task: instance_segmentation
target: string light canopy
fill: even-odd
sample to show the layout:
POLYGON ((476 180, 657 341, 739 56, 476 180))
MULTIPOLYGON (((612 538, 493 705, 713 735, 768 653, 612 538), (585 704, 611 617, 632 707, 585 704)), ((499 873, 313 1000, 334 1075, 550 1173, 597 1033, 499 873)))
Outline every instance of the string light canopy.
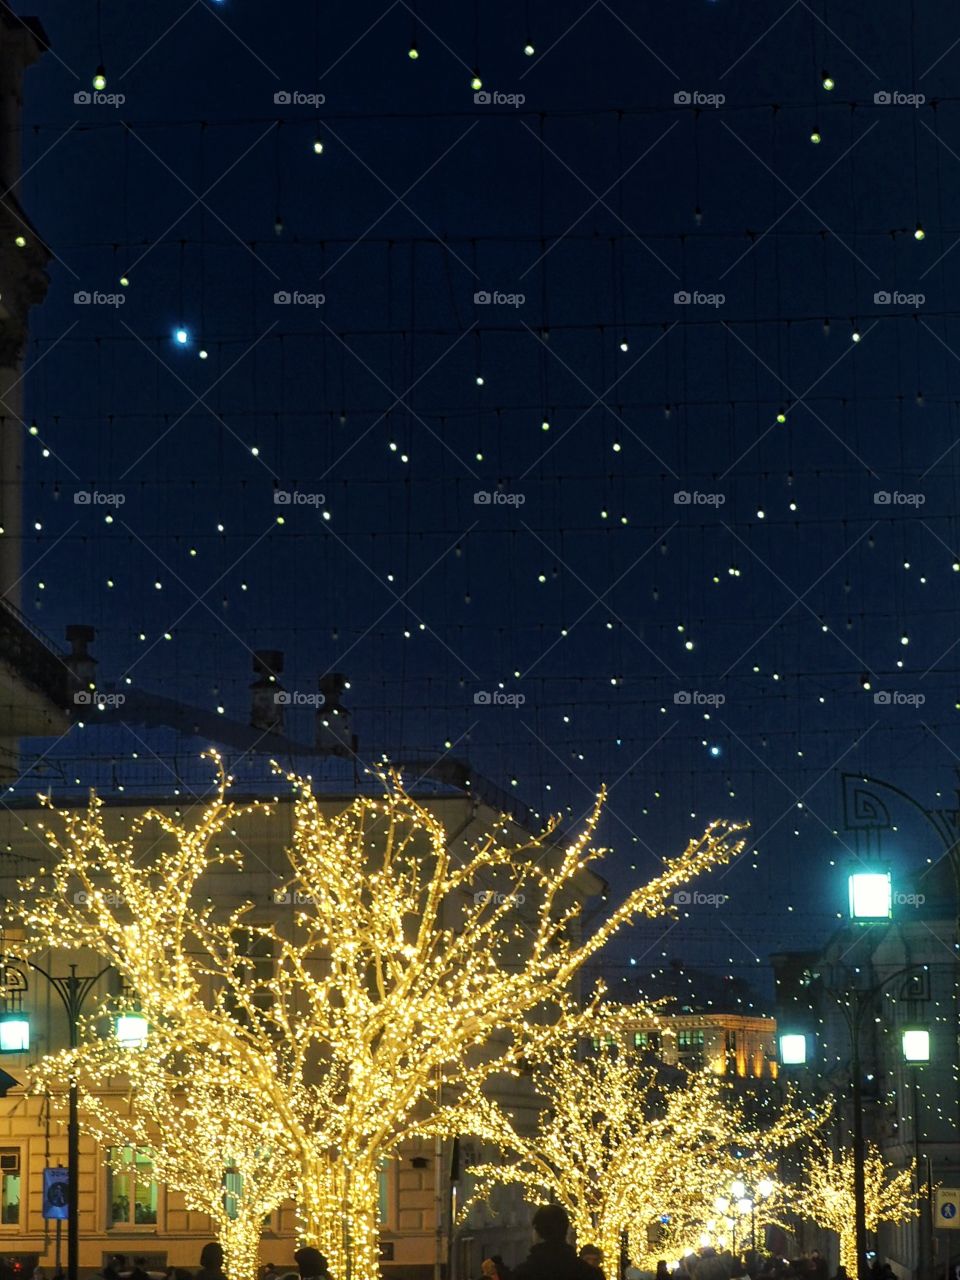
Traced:
POLYGON ((764 1200, 765 1219, 773 1223, 787 1192, 776 1179, 778 1158, 795 1143, 816 1134, 825 1116, 798 1105, 789 1090, 779 1110, 751 1117, 748 1102, 713 1070, 680 1071, 678 1079, 665 1079, 661 1067, 623 1050, 615 1014, 611 1023, 598 1023, 593 1039, 598 1052, 584 1058, 573 1041, 533 1068, 532 1083, 543 1104, 536 1130, 530 1135, 501 1114, 501 1159, 472 1167, 477 1183, 463 1211, 488 1198, 495 1185, 519 1184, 530 1200, 554 1199, 566 1207, 578 1240, 596 1239, 606 1259, 618 1258, 623 1240, 632 1266, 653 1267, 659 1257, 679 1257, 703 1243, 725 1248, 732 1244, 730 1228, 716 1206, 724 1188, 743 1200, 748 1182, 764 1200))
POLYGON ((67 1084, 78 1078, 81 1127, 119 1161, 126 1146, 150 1151, 154 1178, 182 1194, 188 1209, 210 1216, 225 1254, 224 1269, 230 1280, 254 1280, 259 1273, 259 1246, 265 1216, 296 1195, 298 1165, 286 1145, 282 1116, 264 1106, 258 1090, 238 1087, 236 1074, 212 1047, 185 1050, 175 1029, 156 1027, 148 1053, 123 1035, 122 1024, 144 1019, 133 1012, 118 1016, 116 1037, 90 1038, 77 1048, 43 1058, 31 1077, 29 1089, 62 1105, 67 1084), (117 1098, 116 1080, 128 1082, 127 1096, 117 1098))
MULTIPOLYGON (((854 1156, 852 1149, 844 1148, 837 1154, 828 1149, 808 1147, 805 1156, 803 1183, 792 1200, 791 1207, 796 1214, 836 1233, 840 1242, 840 1263, 852 1277, 856 1272, 856 1210, 854 1156)), ((873 1143, 867 1142, 865 1154, 865 1223, 867 1231, 875 1232, 881 1222, 894 1224, 906 1221, 918 1213, 917 1197, 913 1187, 913 1170, 910 1166, 898 1173, 873 1143)))
MULTIPOLYGON (((152 1028, 165 1028, 185 1055, 213 1053, 225 1094, 254 1092, 261 1110, 281 1117, 286 1148, 296 1152, 300 1236, 327 1254, 333 1274, 346 1280, 374 1280, 378 1275, 378 1174, 382 1162, 413 1136, 491 1131, 481 1086, 495 1074, 519 1075, 523 1062, 542 1059, 577 1032, 584 1018, 570 988, 576 974, 629 919, 671 914, 674 893, 694 876, 729 861, 746 847, 741 825, 715 820, 646 885, 638 886, 585 938, 576 930, 582 875, 602 854, 593 842, 604 799, 602 792, 578 835, 560 840, 556 818, 535 835, 502 822, 457 852, 441 822, 404 790, 396 774, 379 773, 382 797, 359 796, 346 809, 328 815, 307 779, 286 774, 294 793, 293 829, 274 903, 291 904, 271 920, 257 920, 251 902, 217 908, 209 877, 226 866, 244 866, 233 833, 244 814, 274 819, 274 806, 228 802, 228 778, 219 755, 209 752, 219 774, 215 796, 192 826, 153 810, 138 816, 119 840, 108 834, 101 800, 42 827, 54 863, 20 884, 20 896, 6 907, 11 923, 24 933, 24 953, 54 947, 88 948, 116 967, 152 1028)), ((285 819, 276 826, 280 840, 290 831, 285 819)))

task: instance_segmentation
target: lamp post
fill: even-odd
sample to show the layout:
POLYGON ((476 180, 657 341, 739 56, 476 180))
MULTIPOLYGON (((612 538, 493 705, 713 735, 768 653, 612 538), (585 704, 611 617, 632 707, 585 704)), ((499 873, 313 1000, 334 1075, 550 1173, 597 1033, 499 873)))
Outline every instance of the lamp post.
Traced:
MULTIPOLYGON (((70 1082, 68 1123, 67 1242, 67 1280, 78 1280, 79 1253, 78 1192, 79 1162, 78 1086, 75 1078, 70 1082)), ((62 1000, 67 1017, 71 1049, 79 1044, 79 1020, 87 997, 100 980, 113 966, 107 965, 94 976, 78 977, 75 965, 70 965, 70 974, 63 976, 53 975, 33 961, 27 959, 26 964, 46 979, 62 1000)), ((0 1052, 26 1052, 29 1048, 29 1022, 25 1014, 6 1014, 0 1021, 0 1052)))
POLYGON ((921 1138, 919 1086, 919 1068, 929 1063, 931 1058, 929 1030, 924 1028, 903 1028, 901 1035, 903 1061, 911 1070, 914 1152, 918 1221, 917 1258, 919 1279, 926 1280, 928 1262, 926 1224, 929 1220, 929 1203, 925 1215, 922 1203, 923 1197, 920 1144, 921 1138))
MULTIPOLYGON (((859 987, 852 982, 843 988, 829 987, 824 983, 823 988, 837 1003, 846 1021, 850 1037, 851 1053, 855 1222, 857 1273, 851 1280, 861 1280, 866 1252, 866 1210, 861 1048, 860 1039, 865 1014, 873 1008, 873 1002, 886 986, 900 978, 926 971, 928 966, 920 964, 902 967, 867 988, 859 987)), ((807 1064, 807 1037, 805 1033, 785 1032, 780 1035, 780 1060, 783 1065, 803 1066, 807 1064)), ((851 918, 862 920, 888 919, 883 913, 883 893, 889 893, 889 878, 886 877, 886 890, 876 892, 872 899, 865 893, 856 895, 856 904, 862 910, 875 910, 875 915, 859 914, 851 918)), ((924 1048, 929 1059, 929 1032, 911 1029, 909 1042, 904 1032, 903 1045, 905 1056, 909 1047, 917 1054, 924 1048)), ((874 890, 879 873, 861 873, 868 879, 874 878, 874 890)), ((851 913, 854 909, 855 892, 850 886, 851 913)))

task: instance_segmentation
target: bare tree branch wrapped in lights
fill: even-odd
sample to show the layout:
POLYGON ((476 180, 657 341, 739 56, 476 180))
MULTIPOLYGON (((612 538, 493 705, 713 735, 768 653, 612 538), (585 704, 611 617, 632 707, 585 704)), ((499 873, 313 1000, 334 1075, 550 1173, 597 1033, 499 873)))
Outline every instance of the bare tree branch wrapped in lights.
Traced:
POLYGON ((229 781, 216 757, 221 776, 216 797, 190 828, 161 812, 145 813, 119 841, 107 835, 102 803, 94 797, 87 812, 62 814, 63 833, 44 827, 56 861, 27 882, 11 911, 30 948, 90 947, 118 968, 148 1017, 191 1051, 216 1055, 225 1089, 251 1093, 275 1116, 297 1165, 302 1236, 326 1252, 337 1280, 374 1280, 378 1273, 378 1169, 406 1138, 426 1132, 466 1132, 490 1122, 479 1087, 495 1073, 517 1073, 524 1058, 541 1055, 567 1035, 579 1019, 570 984, 582 967, 630 917, 667 914, 675 889, 738 854, 745 845, 738 826, 715 821, 649 883, 634 890, 587 939, 578 936, 579 878, 602 853, 593 844, 603 796, 577 836, 561 841, 555 821, 535 837, 509 828, 506 817, 494 831, 457 849, 439 819, 405 792, 397 777, 383 774, 383 798, 359 797, 341 812, 326 814, 307 781, 293 776, 295 823, 287 857, 293 906, 288 923, 260 922, 251 902, 229 910, 210 901, 208 874, 226 864, 243 867, 241 852, 227 850, 240 808, 226 800, 229 781), (248 961, 251 954, 269 958, 268 972, 248 961))
POLYGON ((150 1150, 155 1179, 182 1193, 188 1209, 207 1214, 215 1224, 225 1256, 225 1271, 232 1280, 255 1280, 259 1270, 259 1245, 265 1216, 295 1195, 299 1170, 287 1147, 278 1117, 264 1108, 261 1096, 233 1088, 216 1054, 183 1050, 157 1027, 146 1045, 137 1049, 125 1046, 115 1038, 91 1039, 78 1048, 41 1059, 31 1081, 31 1091, 48 1093, 75 1073, 80 1084, 81 1124, 103 1147, 117 1152, 127 1145, 150 1150), (120 1080, 131 1081, 129 1088, 117 1088, 120 1080))
POLYGON ((779 1154, 820 1125, 822 1117, 787 1100, 777 1112, 760 1121, 748 1115, 743 1101, 735 1096, 729 1083, 710 1071, 665 1075, 664 1068, 607 1044, 594 1055, 579 1057, 574 1043, 533 1069, 533 1086, 545 1103, 536 1132, 524 1136, 503 1116, 501 1132, 495 1136, 508 1158, 505 1164, 485 1163, 470 1170, 478 1182, 466 1208, 488 1197, 494 1186, 518 1183, 532 1199, 554 1198, 567 1208, 580 1243, 595 1239, 610 1266, 616 1266, 624 1238, 631 1263, 650 1266, 658 1257, 677 1256, 705 1242, 730 1247, 729 1219, 717 1201, 736 1179, 770 1185, 763 1209, 765 1221, 774 1222, 783 1191, 775 1181, 779 1154))
MULTIPOLYGON (((796 1214, 836 1233, 840 1241, 840 1262, 851 1276, 856 1276, 856 1207, 853 1150, 846 1148, 837 1154, 827 1150, 810 1153, 805 1169, 804 1183, 792 1208, 796 1214)), ((867 1231, 875 1232, 881 1222, 898 1223, 915 1216, 918 1211, 916 1193, 913 1186, 913 1170, 909 1167, 899 1172, 885 1160, 877 1147, 868 1141, 865 1153, 865 1223, 867 1231)))

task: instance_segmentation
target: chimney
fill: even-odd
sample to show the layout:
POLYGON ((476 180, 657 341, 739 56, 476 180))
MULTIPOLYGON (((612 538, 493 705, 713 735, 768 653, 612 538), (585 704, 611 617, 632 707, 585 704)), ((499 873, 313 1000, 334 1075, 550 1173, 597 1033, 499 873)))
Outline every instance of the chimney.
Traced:
POLYGON ((318 686, 323 700, 316 713, 316 731, 315 746, 321 752, 345 757, 356 753, 357 741, 352 732, 350 712, 342 706, 341 698, 344 691, 349 688, 349 683, 342 673, 327 673, 319 678, 318 686))
POLYGON ((257 678, 251 685, 251 700, 250 725, 255 729, 276 733, 284 733, 284 709, 288 696, 282 690, 278 678, 283 670, 283 652, 274 650, 259 650, 253 654, 253 670, 257 678))
POLYGON ((92 643, 95 637, 95 627, 82 624, 71 624, 66 627, 65 636, 72 650, 64 659, 73 677, 73 686, 75 690, 87 690, 95 688, 97 660, 88 653, 88 645, 92 643))

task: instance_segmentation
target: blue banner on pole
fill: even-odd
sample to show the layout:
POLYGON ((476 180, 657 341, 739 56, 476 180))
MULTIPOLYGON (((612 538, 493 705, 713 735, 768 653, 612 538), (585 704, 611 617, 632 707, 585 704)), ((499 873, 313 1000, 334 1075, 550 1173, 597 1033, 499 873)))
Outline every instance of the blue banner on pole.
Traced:
POLYGON ((68 1198, 69 1170, 61 1166, 44 1168, 43 1177, 43 1218, 48 1219, 57 1219, 64 1220, 68 1218, 68 1198))

